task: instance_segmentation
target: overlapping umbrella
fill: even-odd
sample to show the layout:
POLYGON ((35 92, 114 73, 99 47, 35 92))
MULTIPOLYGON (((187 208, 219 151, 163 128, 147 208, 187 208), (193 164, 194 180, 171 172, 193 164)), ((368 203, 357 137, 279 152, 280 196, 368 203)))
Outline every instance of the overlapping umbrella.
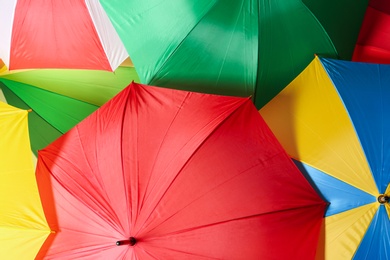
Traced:
POLYGON ((38 68, 59 68, 105 70, 114 71, 128 56, 126 51, 108 17, 97 0, 73 1, 51 1, 37 0, 33 1, 15 0, 0 0, 0 57, 10 70, 38 68))
MULTIPOLYGON (((89 69, 84 71, 48 70, 19 71, 11 74, 1 69, 0 83, 7 101, 25 109, 32 108, 30 133, 34 152, 40 149, 69 130, 69 132, 42 151, 39 166, 40 184, 51 227, 60 232, 50 237, 40 255, 62 259, 80 257, 95 259, 94 251, 106 257, 142 256, 171 258, 173 254, 181 254, 180 259, 202 257, 249 259, 276 257, 314 257, 323 203, 287 160, 282 149, 262 121, 255 132, 266 140, 250 135, 248 140, 241 136, 253 123, 241 122, 234 114, 244 113, 239 109, 226 118, 229 127, 217 127, 212 135, 204 137, 191 156, 185 159, 187 144, 176 151, 182 133, 168 127, 162 133, 158 110, 172 109, 174 115, 182 115, 186 104, 179 94, 160 95, 159 90, 134 84, 143 94, 142 98, 133 96, 128 103, 118 96, 82 123, 73 127, 125 87, 115 81, 123 68, 115 69, 128 56, 99 1, 58 1, 49 5, 46 1, 0 1, 0 34, 6 39, 0 47, 0 55, 11 70, 25 68, 70 68, 89 69), (251 164, 254 168, 248 171, 251 178, 231 185, 234 190, 213 190, 202 198, 191 185, 197 181, 210 185, 226 172, 224 177, 251 164), (84 141, 89 152, 82 158, 85 151, 73 154, 75 136, 84 141), (143 111, 150 126, 141 124, 134 110, 143 111), (103 114, 110 123, 129 116, 130 120, 111 126, 100 119, 103 114), (151 108, 141 99, 150 96, 159 102, 151 108), (123 114, 112 116, 111 109, 122 104, 123 114), (182 182, 182 171, 194 174, 194 179, 182 182), (100 122, 98 134, 91 133, 91 122, 100 122), (128 137, 130 150, 119 145, 123 136, 128 137), (115 74, 98 75, 93 70, 115 70, 115 74), (221 194, 225 194, 239 210, 233 211, 221 194), (170 184, 159 181, 159 175, 173 177, 170 184), (182 169, 170 175, 168 169, 179 167, 176 161, 182 162, 182 169), (184 200, 176 204, 178 197, 197 199, 187 205, 184 200), (233 145, 220 153, 221 139, 225 145, 233 141, 233 145), (278 197, 282 185, 289 198, 278 197), (147 147, 143 148, 131 138, 135 136, 147 147), (214 153, 202 155, 203 146, 214 153), (217 217, 212 224, 207 222, 213 213, 217 217), (114 240, 128 245, 120 247, 114 246, 114 240), (225 132, 229 133, 229 142, 222 138, 225 132), (280 162, 276 163, 269 157, 272 153, 280 162), (251 215, 238 215, 239 212, 256 212, 251 215), (210 243, 225 250, 210 249, 210 243), (156 138, 163 133, 168 134, 160 141, 156 138), (260 157, 248 156, 254 152, 260 152, 260 157), (283 242, 283 251, 274 246, 283 242), (80 180, 80 187, 75 186, 74 179, 80 180), (201 164, 199 158, 211 157, 201 164), (171 105, 179 107, 174 114, 171 105), (108 186, 111 193, 102 194, 108 186), (238 164, 233 157, 243 158, 238 164), (190 209, 193 204, 199 204, 198 208, 190 209), (105 128, 114 132, 99 132, 105 128), (265 174, 253 174, 255 169, 265 174), (198 244, 188 244, 193 238, 198 244), (164 139, 175 134, 175 139, 164 139), (66 160, 75 160, 70 165, 66 160)), ((346 44, 347 29, 340 33, 340 24, 324 18, 323 1, 297 0, 267 2, 255 1, 172 1, 166 4, 162 1, 130 2, 101 0, 136 65, 142 82, 172 88, 240 96, 252 95, 257 106, 262 107, 302 70, 314 53, 335 57, 348 57, 354 29, 346 44)), ((386 190, 366 189, 359 185, 373 183, 368 176, 362 183, 355 184, 352 177, 337 188, 353 194, 349 197, 326 189, 319 179, 334 183, 335 179, 316 178, 317 169, 304 165, 317 187, 331 203, 326 220, 326 245, 324 254, 328 257, 333 245, 351 257, 367 225, 363 228, 357 224, 350 229, 361 235, 348 244, 328 242, 341 233, 329 232, 331 224, 337 221, 331 215, 366 203, 383 218, 385 210, 375 201, 380 194, 386 194, 386 190), (347 197, 351 198, 340 210, 337 203, 347 197)), ((349 12, 348 24, 360 25, 362 8, 368 1, 358 1, 349 12)), ((197 101, 192 110, 207 109, 206 103, 197 101)), ((189 115, 194 115, 193 110, 181 124, 194 124, 189 115)), ((297 131, 287 134, 295 140, 300 138, 297 131)), ((285 106, 301 101, 287 99, 285 106)), ((127 73, 122 82, 134 80, 127 73)), ((243 108, 246 120, 252 113, 243 108)), ((385 238, 377 243, 383 245, 390 241, 385 238)), ((324 159, 317 157, 317 163, 326 164, 324 159)), ((363 164, 365 173, 372 170, 363 164)), ((374 218, 374 222, 383 225, 380 219, 374 218)), ((347 230, 341 237, 351 235, 347 230)), ((383 250, 377 250, 379 258, 383 250)), ((365 152, 359 152, 361 159, 365 152)))
POLYGON ((4 65, 3 70, 0 74, 0 87, 8 103, 20 108, 27 109, 33 109, 29 116, 29 130, 32 149, 34 153, 43 148, 56 139, 98 108, 128 85, 132 81, 139 81, 138 76, 133 66, 124 64, 113 72, 93 70, 47 69, 8 71, 4 65))
POLYGON ((390 259, 388 248, 390 242, 389 202, 390 164, 390 141, 389 137, 390 125, 390 65, 375 64, 336 60, 316 57, 304 71, 270 102, 259 111, 290 156, 294 158, 325 198, 330 204, 326 214, 323 240, 318 251, 318 259, 390 259))
POLYGON ((29 142, 27 119, 27 111, 16 108, 0 101, 0 210, 0 259, 34 259, 44 241, 49 235, 51 231, 46 221, 42 207, 34 173, 34 169, 29 142))
POLYGON ((48 240, 39 255, 50 259, 270 259, 313 258, 326 205, 295 166, 264 122, 250 99, 197 93, 149 86, 133 83, 124 90, 43 150, 39 151, 37 169, 37 178, 49 224, 57 232, 48 240))
POLYGON ((374 0, 370 0, 369 5, 366 10, 364 18, 355 47, 352 59, 354 61, 358 61, 390 64, 390 5, 389 1, 374 0))
MULTIPOLYGON (((345 0, 341 1, 337 0, 301 0, 310 10, 318 20, 332 41, 337 51, 337 58, 344 60, 351 60, 357 40, 363 21, 365 13, 369 4, 369 0, 345 0)), ((311 60, 312 56, 311 56, 305 67, 311 60)), ((322 53, 323 56, 326 53, 322 53)))
POLYGON ((351 1, 314 1, 310 0, 238 1, 203 0, 197 1, 182 0, 164 1, 160 0, 146 1, 123 1, 101 0, 102 5, 106 11, 124 44, 137 69, 142 83, 180 89, 239 96, 253 96, 256 107, 261 107, 289 83, 310 62, 314 53, 347 59, 351 58, 368 0, 351 1))

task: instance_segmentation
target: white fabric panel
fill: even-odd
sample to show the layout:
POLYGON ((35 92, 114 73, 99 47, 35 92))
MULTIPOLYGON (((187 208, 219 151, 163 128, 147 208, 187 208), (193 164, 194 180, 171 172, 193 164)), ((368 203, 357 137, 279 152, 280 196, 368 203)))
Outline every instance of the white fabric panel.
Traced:
POLYGON ((113 71, 125 60, 128 56, 127 52, 120 38, 110 20, 100 3, 99 0, 85 0, 86 4, 91 16, 91 17, 101 41, 113 71))
POLYGON ((6 65, 8 67, 9 67, 10 57, 10 53, 12 29, 13 22, 16 4, 17 0, 0 0, 0 53, 0 57, 6 65))

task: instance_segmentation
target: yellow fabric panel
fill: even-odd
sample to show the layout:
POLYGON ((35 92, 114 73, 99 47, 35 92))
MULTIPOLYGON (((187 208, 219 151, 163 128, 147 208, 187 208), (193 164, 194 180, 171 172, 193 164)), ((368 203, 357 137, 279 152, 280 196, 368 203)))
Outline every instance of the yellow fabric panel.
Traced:
POLYGON ((32 169, 31 157, 27 148, 29 147, 29 141, 27 120, 28 112, 11 106, 3 102, 0 102, 0 133, 2 138, 0 139, 1 145, 0 155, 1 155, 0 165, 1 173, 2 174, 12 171, 17 171, 24 170, 31 171, 32 169))
POLYGON ((7 68, 2 60, 0 58, 0 73, 1 73, 7 70, 7 68))
MULTIPOLYGON (((32 241, 33 245, 37 241, 43 242, 45 238, 50 232, 48 225, 45 218, 40 199, 35 177, 35 171, 31 154, 29 137, 28 132, 27 111, 18 109, 0 101, 0 210, 0 229, 6 228, 13 230, 18 229, 20 233, 25 231, 24 236, 19 245, 21 247, 30 247, 32 244, 24 245, 25 241, 32 241)), ((5 242, 1 244, 0 251, 0 255, 6 255, 10 253, 10 246, 14 243, 12 238, 15 232, 8 231, 6 232, 0 232, 0 240, 5 242)), ((16 257, 11 259, 24 259, 20 253, 20 257, 16 257)), ((41 245, 39 245, 36 251, 38 251, 41 245)))
POLYGON ((134 65, 131 59, 129 58, 131 57, 127 57, 120 65, 121 66, 130 67, 134 67, 134 65))
POLYGON ((380 204, 376 202, 341 213, 333 215, 325 218, 325 255, 317 255, 317 259, 339 260, 352 259, 352 258, 371 222, 380 204))
POLYGON ((19 229, 14 229, 4 228, 0 227, 0 245, 1 243, 0 252, 0 259, 7 260, 5 259, 24 260, 30 260, 34 259, 43 243, 48 236, 48 232, 44 231, 31 230, 19 229))
POLYGON ((305 163, 349 184, 376 196, 378 192, 365 157, 348 115, 332 83, 317 56, 305 70, 272 100, 259 111, 291 157, 305 163))

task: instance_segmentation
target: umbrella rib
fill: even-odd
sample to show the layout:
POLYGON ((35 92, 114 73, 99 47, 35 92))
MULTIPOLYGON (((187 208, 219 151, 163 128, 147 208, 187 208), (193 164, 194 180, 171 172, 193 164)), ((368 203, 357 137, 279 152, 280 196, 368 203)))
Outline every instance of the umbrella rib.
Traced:
POLYGON ((216 4, 217 1, 215 1, 211 7, 208 10, 198 21, 192 28, 182 39, 180 42, 172 52, 166 59, 164 62, 149 81, 148 82, 149 84, 153 82, 154 81, 156 77, 165 65, 171 58, 176 52, 183 43, 186 38, 204 18, 209 12, 216 4))
MULTIPOLYGON (((199 254, 197 253, 190 253, 185 251, 169 248, 165 247, 153 246, 153 248, 157 248, 164 249, 170 251, 172 251, 178 253, 184 254, 188 256, 192 256, 201 257, 207 259, 213 259, 217 260, 221 258, 216 258, 199 254)), ((161 259, 159 258, 158 258, 153 255, 149 251, 153 251, 152 250, 148 250, 148 251, 145 250, 143 251, 155 259, 161 259)))
MULTIPOLYGON (((186 160, 183 164, 180 169, 175 176, 170 182, 170 183, 154 207, 150 212, 140 230, 142 229, 142 228, 145 224, 147 220, 149 220, 153 212, 167 192, 173 183, 176 179, 178 175, 181 171, 187 164, 190 159, 191 159, 198 149, 200 149, 205 142, 212 134, 214 132, 227 120, 242 106, 246 104, 247 102, 251 102, 249 98, 242 98, 240 103, 235 107, 233 111, 230 111, 228 115, 223 114, 217 117, 219 118, 223 116, 224 116, 224 119, 220 121, 218 125, 215 126, 213 130, 209 132, 208 136, 202 140, 202 141, 186 160)), ((180 110, 179 108, 173 120, 172 121, 170 126, 172 125, 174 120, 177 116, 180 110)), ((152 191, 157 185, 156 183, 152 188, 152 191)), ((187 94, 185 98, 185 100, 188 98, 189 94, 187 94)), ((144 196, 142 203, 143 204, 144 204, 145 198, 144 196)), ((178 152, 180 153, 182 149, 178 152)), ((154 166, 153 164, 153 170, 154 168, 155 164, 154 166)), ((185 101, 183 100, 182 104, 185 101)), ((168 131, 169 130, 167 130, 166 135, 168 131)), ((217 118, 213 119, 216 120, 217 118)), ((161 144, 160 147, 161 149, 161 144)))
MULTIPOLYGON (((96 182, 99 184, 100 190, 100 191, 104 191, 105 197, 101 196, 101 197, 104 201, 106 205, 111 205, 110 197, 108 196, 107 191, 102 185, 103 184, 100 180, 96 182)), ((115 223, 120 223, 117 215, 116 215, 114 210, 106 211, 106 207, 99 207, 105 212, 112 217, 115 216, 116 220, 115 223), (112 215, 108 213, 113 213, 113 215, 112 215)), ((100 203, 97 203, 93 196, 89 196, 91 195, 87 192, 84 192, 91 200, 95 202, 96 205, 100 205, 100 203)), ((94 172, 88 159, 85 156, 85 160, 88 164, 88 165, 90 172, 94 172)), ((86 154, 85 151, 84 146, 80 138, 79 139, 80 147, 82 148, 84 156, 86 154)), ((89 205, 82 200, 78 200, 81 202, 89 208, 94 211, 89 205)), ((80 137, 79 130, 77 126, 75 128, 78 133, 77 137, 80 137)), ((92 188, 94 185, 90 182, 90 178, 84 178, 91 184, 92 188)), ((96 174, 94 174, 94 176, 99 176, 96 174)), ((85 176, 81 174, 80 174, 80 176, 85 176)), ((99 112, 100 111, 96 112, 99 113, 99 112)), ((80 189, 83 190, 85 189, 80 189)))
MULTIPOLYGON (((181 109, 186 100, 189 98, 190 94, 191 93, 187 93, 183 99, 171 122, 164 135, 158 149, 158 154, 157 152, 156 158, 159 156, 161 149, 162 146, 170 129, 177 117, 181 111, 181 109)), ((138 209, 138 213, 139 212, 141 211, 145 201, 146 197, 147 194, 145 192, 144 195, 140 204, 141 208, 138 209)), ((149 177, 146 188, 144 189, 147 190, 148 188, 150 183, 151 175, 149 175, 149 177)), ((157 160, 154 160, 151 172, 154 172, 156 161, 157 160)))
POLYGON ((315 207, 319 206, 314 204, 312 205, 307 205, 299 207, 277 210, 271 212, 267 212, 241 217, 236 218, 227 220, 220 221, 212 223, 196 226, 170 232, 160 235, 154 235, 153 238, 150 238, 151 241, 155 238, 163 237, 168 236, 180 234, 188 232, 195 230, 206 228, 223 224, 227 223, 232 222, 250 219, 266 215, 270 215, 271 214, 287 212, 299 209, 302 209, 315 207))
MULTIPOLYGON (((340 160, 353 172, 353 167, 349 164, 347 162, 344 158, 344 156, 340 156, 340 154, 329 145, 324 138, 311 128, 310 125, 304 122, 293 115, 291 113, 291 116, 295 118, 295 120, 300 122, 302 124, 322 142, 326 148, 333 152, 333 154, 337 155, 337 158, 340 160)), ((302 161, 300 157, 299 159, 297 156, 290 156, 293 160, 301 161, 312 167, 321 171, 321 172, 325 172, 319 168, 315 165, 308 162, 302 161)), ((365 191, 366 193, 371 194, 373 193, 359 187, 356 188, 358 188, 365 191)), ((342 180, 344 182, 354 187, 356 187, 354 185, 349 182, 342 180)), ((329 175, 337 179, 339 179, 332 174, 330 173, 326 173, 329 175)), ((360 175, 361 174, 356 174, 355 176, 357 179, 360 175)))
MULTIPOLYGON (((101 217, 93 207, 87 203, 71 189, 69 189, 68 185, 61 180, 55 175, 51 174, 52 178, 54 178, 59 185, 76 199, 87 208, 93 212, 101 217)), ((84 189, 82 185, 75 181, 73 185, 77 186, 82 194, 87 197, 92 201, 93 201, 95 205, 100 206, 102 203, 97 202, 95 198, 88 192, 84 189)), ((110 219, 115 219, 114 223, 122 223, 118 221, 118 217, 113 210, 107 211, 105 207, 99 207, 99 209, 110 217, 110 219)), ((100 196, 106 205, 110 205, 110 202, 106 200, 107 196, 100 196)), ((47 169, 51 169, 50 165, 49 165, 43 160, 41 160, 47 169)), ((74 165, 64 157, 61 157, 62 160, 66 161, 68 165, 74 165)), ((109 224, 115 231, 117 228, 110 220, 109 224)), ((91 185, 89 186, 93 186, 88 177, 83 179, 91 185)), ((93 172, 88 160, 86 160, 91 171, 93 172)), ((84 149, 81 141, 80 146, 84 152, 84 149)), ((100 191, 106 191, 101 186, 100 187, 100 191)), ((60 169, 64 172, 68 172, 65 169, 60 169)), ((77 125, 74 129, 78 132, 77 125)), ((79 172, 78 168, 75 169, 75 171, 79 172)), ((80 174, 81 177, 85 175, 80 174)), ((59 157, 59 155, 56 156, 59 157)), ((100 181, 99 184, 100 185, 100 181)))
MULTIPOLYGON (((338 240, 339 237, 345 233, 345 230, 347 230, 357 222, 360 220, 358 219, 359 220, 354 221, 356 222, 350 223, 350 225, 346 226, 345 227, 342 231, 343 232, 339 232, 339 236, 338 234, 334 239, 334 241, 338 240)), ((364 215, 372 209, 372 207, 368 208, 364 214, 364 215)), ((373 204, 374 207, 375 205, 375 203, 371 203, 373 204)), ((376 214, 378 210, 378 208, 375 213, 376 214)), ((371 222, 373 220, 370 220, 370 224, 371 222)), ((362 207, 361 205, 360 207, 362 207)))
MULTIPOLYGON (((264 161, 262 161, 246 170, 239 173, 235 175, 221 183, 207 191, 208 192, 203 193, 203 195, 196 198, 189 202, 183 207, 180 209, 179 209, 173 214, 169 217, 167 218, 163 221, 158 224, 162 224, 164 223, 176 215, 182 210, 188 207, 203 197, 212 192, 218 188, 239 176, 246 173, 247 172, 251 169, 262 163, 264 161)), ((156 227, 150 230, 149 231, 149 232, 155 229, 157 226, 156 227)), ((165 193, 164 194, 165 196, 165 193)))

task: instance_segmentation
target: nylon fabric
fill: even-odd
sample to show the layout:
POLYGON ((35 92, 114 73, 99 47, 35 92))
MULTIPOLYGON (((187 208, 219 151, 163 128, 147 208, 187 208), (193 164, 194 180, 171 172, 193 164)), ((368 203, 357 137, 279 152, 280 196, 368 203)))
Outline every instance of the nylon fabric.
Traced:
POLYGON ((361 144, 370 167, 371 174, 372 174, 380 193, 384 193, 390 181, 390 176, 388 173, 390 170, 390 155, 388 147, 390 147, 390 140, 387 133, 390 133, 390 122, 384 119, 390 117, 390 92, 388 85, 390 82, 390 66, 383 66, 367 63, 363 64, 336 62, 329 60, 322 60, 322 64, 327 71, 335 86, 341 98, 352 121, 358 137, 361 144), (358 75, 355 71, 359 71, 358 75))
MULTIPOLYGON (((301 0, 310 10, 319 21, 331 39, 337 51, 338 58, 344 60, 351 60, 359 33, 360 33, 365 14, 369 4, 370 0, 345 0, 341 1, 337 0, 328 0, 324 1, 314 0, 301 0)), ((386 1, 379 0, 378 2, 386 3, 386 1)), ((317 52, 318 56, 322 53, 317 52)))
POLYGON ((367 9, 365 10, 365 14, 355 46, 352 58, 353 61, 368 62, 386 64, 390 64, 390 43, 389 45, 390 37, 389 35, 390 31, 390 5, 388 1, 370 0, 367 9))
POLYGON ((4 64, 0 77, 0 84, 5 92, 7 97, 7 103, 23 109, 34 109, 29 115, 29 127, 31 146, 34 153, 45 147, 77 123, 83 119, 92 111, 106 102, 133 81, 138 82, 139 78, 129 59, 113 72, 94 70, 42 69, 9 71, 4 64), (48 112, 51 110, 42 107, 51 103, 55 103, 50 109, 67 116, 63 119, 48 112), (7 88, 2 82, 7 82, 7 85, 14 86, 21 86, 16 88, 19 92, 25 93, 18 96, 11 90, 15 88, 7 88), (25 90, 29 89, 35 93, 43 93, 34 96, 33 102, 25 90), (36 113, 41 110, 45 113, 36 113), (66 106, 63 102, 68 102, 66 106), (39 108, 37 111, 35 105, 39 108))
POLYGON ((311 11, 300 0, 256 1, 243 0, 239 1, 189 1, 177 0, 168 2, 159 0, 147 1, 123 1, 101 0, 100 2, 110 18, 136 67, 142 83, 177 89, 182 89, 200 92, 248 97, 251 95, 257 107, 261 107, 286 86, 310 61, 315 53, 325 53, 331 57, 337 57, 337 51, 327 33, 311 11), (132 19, 127 18, 131 12, 132 19))
POLYGON ((0 81, 2 78, 30 85, 62 95, 98 106, 100 106, 106 102, 131 83, 132 81, 139 82, 139 78, 134 67, 124 66, 120 66, 113 72, 86 70, 68 70, 64 69, 60 70, 52 69, 27 70, 21 71, 6 71, 0 75, 0 81))
POLYGON ((316 56, 301 74, 263 108, 259 111, 291 157, 292 156, 309 181, 330 205, 327 209, 320 242, 317 248, 317 259, 388 259, 388 252, 389 204, 381 205, 377 199, 380 194, 389 195, 388 156, 387 148, 389 143, 386 133, 390 130, 387 120, 389 108, 385 101, 390 98, 386 87, 390 82, 389 73, 390 65, 346 61, 326 58, 316 56))
POLYGON ((330 202, 326 211, 325 217, 330 216, 336 214, 358 207, 378 201, 377 198, 372 195, 368 194, 361 190, 349 185, 346 183, 314 168, 307 165, 303 163, 294 161, 301 170, 309 179, 314 187, 316 187, 319 193, 323 196, 326 201, 330 202))
POLYGON ((54 128, 63 133, 67 131, 98 108, 98 107, 81 101, 75 100, 65 96, 50 92, 28 85, 3 79, 1 80, 8 88, 33 109, 38 114, 52 125, 54 128), (43 99, 46 102, 42 102, 43 99))
POLYGON ((389 218, 386 212, 385 206, 381 205, 373 218, 371 223, 363 239, 360 244, 358 249, 354 255, 352 259, 375 259, 382 260, 389 259, 390 256, 387 248, 390 243, 390 237, 387 231, 390 229, 390 225, 389 218))
POLYGON ((114 71, 126 59, 128 55, 113 26, 98 1, 63 1, 49 2, 40 0, 36 1, 20 0, 2 0, 0 4, 0 14, 2 21, 0 28, 2 39, 0 46, 0 56, 10 70, 50 68, 85 69, 114 71))
MULTIPOLYGON (((60 137, 63 133, 58 130, 51 125, 34 111, 31 111, 28 116, 28 127, 30 138, 30 145, 32 151, 36 156, 39 150, 45 147, 53 141, 60 137)), ((4 98, 7 103, 12 105, 21 109, 28 110, 32 108, 29 106, 1 82, 0 83, 0 89, 4 94, 4 98)))
POLYGON ((324 69, 318 57, 316 57, 300 75, 295 79, 276 97, 259 111, 283 145, 290 156, 366 192, 375 196, 379 193, 372 177, 371 172, 351 121, 327 73, 324 69))
POLYGON ((353 256, 365 234, 379 206, 379 203, 373 203, 360 207, 338 214, 330 216, 325 218, 325 236, 324 240, 325 248, 325 255, 317 255, 317 259, 339 259, 352 259, 353 256))
POLYGON ((29 145, 29 141, 27 119, 27 111, 16 108, 2 102, 0 102, 0 166, 0 241, 2 245, 0 249, 0 259, 19 259, 28 258, 33 259, 50 232, 41 204, 34 173, 34 168, 29 145))
POLYGON ((124 46, 109 19, 109 18, 100 4, 98 0, 85 0, 86 7, 87 7, 91 17, 93 23, 96 29, 96 32, 99 37, 100 42, 109 62, 110 71, 115 71, 120 65, 128 56, 124 46))
POLYGON ((95 259, 102 256, 106 259, 151 257, 170 259, 202 259, 207 258, 254 259, 314 256, 325 208, 325 204, 292 162, 248 98, 222 96, 175 90, 133 83, 46 148, 39 151, 37 169, 38 186, 43 187, 50 183, 52 188, 44 190, 42 196, 50 226, 58 231, 40 253, 50 258, 72 259, 77 258, 95 259), (136 246, 116 246, 114 242, 135 236, 138 241, 136 246), (284 250, 269 251, 270 245, 285 241, 284 250), (279 196, 282 188, 290 196, 279 196))

